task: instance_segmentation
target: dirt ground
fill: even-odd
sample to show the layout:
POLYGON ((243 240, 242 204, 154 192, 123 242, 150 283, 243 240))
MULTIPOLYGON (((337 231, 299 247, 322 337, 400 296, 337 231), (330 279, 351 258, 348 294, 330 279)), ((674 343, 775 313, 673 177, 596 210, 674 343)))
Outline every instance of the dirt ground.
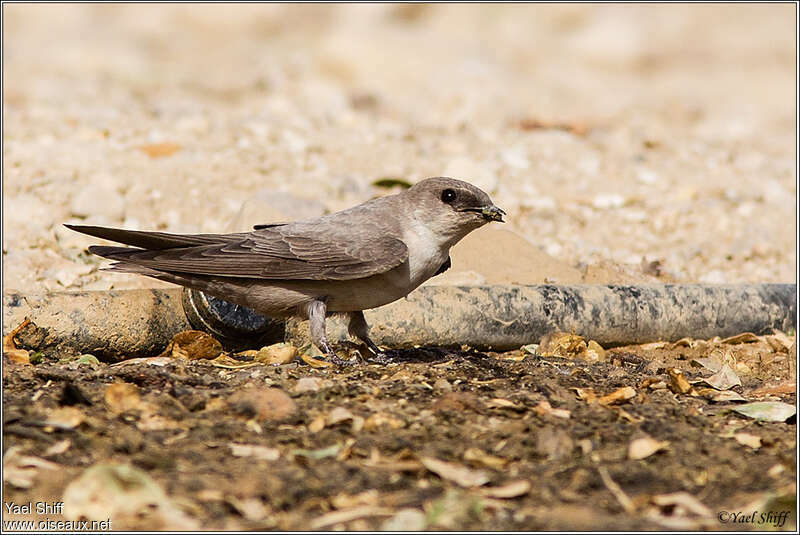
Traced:
MULTIPOLYGON (((741 399, 795 403, 795 355, 775 338, 697 341, 616 348, 595 364, 578 359, 535 356, 519 351, 500 354, 428 349, 391 352, 397 363, 328 368, 295 363, 277 366, 248 362, 218 368, 216 362, 158 357, 113 365, 72 362, 4 366, 4 446, 17 448, 27 456, 18 462, 6 452, 5 467, 29 483, 27 489, 6 482, 4 502, 65 501, 72 515, 100 521, 113 516, 113 529, 316 529, 591 530, 710 529, 714 530, 795 529, 796 415, 784 423, 755 420, 731 411, 742 403, 716 398, 723 391, 694 383, 684 394, 669 372, 678 368, 689 382, 712 374, 695 360, 707 357, 731 364, 742 383, 730 389, 741 399), (106 475, 121 465, 134 467, 135 474, 106 475), (133 514, 142 503, 151 505, 133 514)), ((28 517, 3 513, 6 520, 28 517)))
MULTIPOLYGON (((374 185, 386 177, 413 181, 446 174, 476 183, 508 213, 508 223, 477 231, 453 249, 453 269, 430 284, 738 282, 796 282, 796 68, 795 5, 245 5, 3 5, 3 293, 155 287, 159 282, 99 271, 105 263, 84 250, 98 241, 66 230, 63 222, 182 232, 246 230, 250 224, 316 217, 394 191, 374 185)), ((300 361, 276 366, 249 361, 214 361, 159 357, 110 365, 88 356, 27 355, 33 365, 3 358, 3 520, 113 519, 112 529, 725 530, 796 529, 796 415, 748 417, 734 410, 760 401, 776 412, 796 403, 796 334, 791 333, 726 340, 692 340, 608 349, 604 358, 542 356, 523 349, 502 354, 432 348, 392 352, 398 363, 332 367, 300 361), (15 505, 66 503, 69 515, 12 510, 15 505)))

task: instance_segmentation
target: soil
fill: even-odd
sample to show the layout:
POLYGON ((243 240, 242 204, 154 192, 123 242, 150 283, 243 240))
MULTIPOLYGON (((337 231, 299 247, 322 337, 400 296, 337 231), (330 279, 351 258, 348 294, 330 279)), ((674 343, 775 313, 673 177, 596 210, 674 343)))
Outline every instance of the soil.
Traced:
MULTIPOLYGON (((85 252, 97 240, 66 230, 63 222, 180 232, 227 232, 262 223, 315 217, 399 190, 375 185, 383 177, 415 182, 429 176, 450 175, 481 186, 508 214, 507 223, 478 231, 453 248, 453 269, 431 284, 560 283, 733 283, 796 282, 796 5, 710 5, 151 5, 3 4, 3 291, 31 295, 64 290, 101 290, 164 286, 143 277, 102 272, 106 262, 85 252)), ((422 348, 397 355, 403 363, 326 368, 294 363, 229 369, 204 361, 135 360, 114 365, 54 355, 35 365, 3 361, 4 504, 67 500, 94 521, 113 516, 113 529, 607 529, 767 529, 775 524, 744 515, 794 510, 796 471, 796 416, 781 422, 756 421, 731 411, 737 404, 674 391, 668 368, 681 368, 689 379, 711 374, 690 359, 714 357, 729 361, 743 384, 732 388, 748 400, 795 403, 796 353, 791 343, 726 343, 716 340, 616 348, 605 362, 422 348), (628 459, 630 441, 649 437, 666 446, 640 460, 628 459), (115 486, 92 469, 131 466, 115 486), (149 513, 130 516, 125 509, 143 498, 149 513)))
POLYGON ((717 339, 610 349, 604 362, 535 356, 519 351, 500 354, 436 348, 389 351, 394 363, 364 363, 347 367, 317 367, 295 362, 276 367, 252 362, 240 369, 214 367, 214 361, 157 358, 137 359, 113 365, 47 361, 34 366, 4 363, 4 450, 13 444, 29 454, 56 462, 58 470, 40 469, 28 489, 5 484, 5 503, 63 499, 66 487, 93 465, 129 464, 144 471, 169 496, 149 513, 132 517, 113 513, 104 498, 96 498, 114 518, 113 529, 376 529, 396 519, 405 529, 536 530, 766 529, 768 524, 720 522, 717 516, 729 512, 794 510, 796 463, 796 415, 785 422, 760 422, 732 412, 736 402, 712 402, 704 395, 674 393, 667 369, 680 368, 689 380, 711 374, 691 361, 711 353, 734 363, 743 385, 732 388, 749 400, 781 400, 794 405, 794 354, 762 338, 748 343, 725 343, 717 339), (471 487, 425 467, 431 458, 487 475, 471 487), (637 461, 627 456, 631 440, 644 437, 667 442, 662 450, 637 461), (233 443, 277 449, 269 460, 233 455, 233 443), (135 384, 132 400, 121 409, 108 390, 117 383, 135 384), (659 499, 683 491, 708 509, 700 512, 659 499), (580 398, 590 389, 599 397, 631 386, 636 393, 612 403, 580 398), (71 406, 81 413, 80 424, 53 425, 54 413, 71 406), (513 483, 521 487, 510 498, 492 497, 491 489, 513 483), (761 437, 756 450, 733 438, 740 432, 761 437), (70 444, 63 453, 48 454, 46 450, 66 439, 70 444), (616 483, 625 495, 619 499, 611 490, 616 483), (286 392, 268 399, 262 393, 286 392))

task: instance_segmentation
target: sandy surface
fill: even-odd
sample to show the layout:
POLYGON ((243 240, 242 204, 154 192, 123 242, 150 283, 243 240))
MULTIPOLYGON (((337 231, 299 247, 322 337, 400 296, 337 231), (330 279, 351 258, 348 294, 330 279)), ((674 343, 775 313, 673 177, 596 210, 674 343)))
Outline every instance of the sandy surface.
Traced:
POLYGON ((383 176, 415 180, 442 174, 467 179, 486 189, 509 214, 506 230, 517 232, 527 243, 487 256, 480 245, 497 243, 487 235, 456 251, 452 282, 620 281, 645 277, 641 263, 660 262, 646 271, 664 280, 718 282, 795 281, 796 185, 794 5, 507 6, 336 5, 316 6, 4 5, 3 70, 3 287, 30 291, 158 286, 158 282, 96 271, 103 262, 83 252, 94 241, 61 228, 61 222, 81 222, 180 232, 230 230, 255 213, 262 221, 293 219, 338 210, 387 192, 370 184, 383 176), (586 265, 600 265, 600 276, 586 279, 586 265))

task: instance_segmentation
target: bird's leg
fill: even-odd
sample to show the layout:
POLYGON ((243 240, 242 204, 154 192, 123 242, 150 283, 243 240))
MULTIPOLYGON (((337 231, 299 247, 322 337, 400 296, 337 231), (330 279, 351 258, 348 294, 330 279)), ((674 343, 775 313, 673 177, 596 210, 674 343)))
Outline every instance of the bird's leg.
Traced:
POLYGON ((350 335, 355 337, 362 341, 375 355, 374 361, 380 363, 386 363, 388 358, 386 354, 373 342, 369 336, 369 328, 362 311, 348 312, 349 321, 348 324, 348 331, 350 335))
POLYGON ((340 365, 349 365, 353 363, 339 358, 332 349, 327 339, 326 332, 326 321, 327 307, 325 298, 318 298, 311 302, 307 307, 307 313, 310 324, 310 335, 313 343, 324 352, 331 362, 340 365))

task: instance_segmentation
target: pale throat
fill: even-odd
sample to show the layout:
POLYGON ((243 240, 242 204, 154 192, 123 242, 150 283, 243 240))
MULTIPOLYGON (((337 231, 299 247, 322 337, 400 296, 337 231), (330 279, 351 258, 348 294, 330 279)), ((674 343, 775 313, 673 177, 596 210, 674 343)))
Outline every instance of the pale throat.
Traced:
POLYGON ((403 241, 407 244, 409 252, 409 264, 410 278, 413 283, 419 284, 434 274, 447 259, 450 247, 461 237, 445 236, 431 230, 429 226, 415 217, 411 219, 411 224, 407 225, 403 233, 403 241))

